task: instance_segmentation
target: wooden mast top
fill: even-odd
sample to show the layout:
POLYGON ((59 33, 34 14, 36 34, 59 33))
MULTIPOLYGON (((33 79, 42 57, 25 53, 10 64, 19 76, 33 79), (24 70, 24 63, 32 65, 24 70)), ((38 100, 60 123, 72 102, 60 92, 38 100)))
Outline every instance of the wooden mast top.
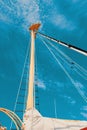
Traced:
POLYGON ((39 28, 41 24, 40 23, 36 23, 36 24, 31 25, 29 29, 29 30, 33 31, 37 31, 39 28))
POLYGON ((34 107, 34 74, 35 68, 34 70, 35 64, 35 52, 34 54, 35 50, 35 46, 34 43, 35 45, 34 41, 35 43, 35 38, 36 32, 39 28, 41 24, 39 23, 31 25, 29 29, 31 32, 31 46, 30 59, 30 66, 29 77, 28 90, 28 94, 27 101, 26 110, 31 109, 35 108, 34 107))

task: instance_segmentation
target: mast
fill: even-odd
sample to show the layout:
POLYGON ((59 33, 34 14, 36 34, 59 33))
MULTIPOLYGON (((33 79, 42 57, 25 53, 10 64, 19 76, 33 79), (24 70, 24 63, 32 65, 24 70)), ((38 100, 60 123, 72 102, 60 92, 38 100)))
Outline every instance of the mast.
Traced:
POLYGON ((35 50, 35 42, 36 32, 40 26, 40 24, 38 23, 36 24, 32 24, 34 25, 30 26, 29 30, 31 31, 31 46, 30 59, 30 66, 29 77, 28 90, 28 94, 27 101, 26 110, 29 109, 35 108, 34 107, 34 76, 35 68, 34 70, 35 64, 35 52, 34 54, 35 50))

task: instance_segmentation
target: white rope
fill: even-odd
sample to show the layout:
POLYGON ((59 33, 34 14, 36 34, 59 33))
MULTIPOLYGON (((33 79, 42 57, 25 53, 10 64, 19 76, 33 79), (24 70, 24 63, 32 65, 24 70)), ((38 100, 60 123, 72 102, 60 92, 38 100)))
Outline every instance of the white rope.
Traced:
MULTIPOLYGON (((35 46, 35 68, 36 70, 35 71, 37 75, 37 54, 36 54, 36 46, 35 46)), ((35 95, 35 83, 37 82, 35 81, 37 77, 35 76, 35 80, 34 80, 34 108, 35 108, 35 102, 36 100, 35 100, 35 97, 36 95, 35 95)), ((36 44, 35 44, 36 45, 36 44)))
MULTIPOLYGON (((71 66, 70 63, 65 60, 61 55, 57 53, 56 55, 64 62, 62 63, 66 63, 68 66, 71 66)), ((52 49, 51 48, 51 50, 52 50, 52 49)))
POLYGON ((54 106, 55 114, 55 118, 57 118, 57 114, 56 103, 56 99, 54 97, 54 106))
POLYGON ((28 82, 27 81, 29 80, 27 80, 29 76, 28 72, 27 71, 26 83, 25 92, 24 97, 25 95, 24 100, 24 105, 23 112, 23 116, 24 116, 26 105, 27 92, 28 86, 28 82))
POLYGON ((87 80, 87 77, 83 75, 75 69, 74 71, 78 74, 84 79, 87 80))
MULTIPOLYGON (((37 49, 34 50, 36 50, 35 53, 35 70, 36 68, 35 73, 36 73, 35 78, 35 82, 33 83, 37 85, 35 86, 34 84, 34 101, 35 102, 35 100, 36 102, 35 97, 39 95, 36 95, 35 90, 35 88, 36 86, 37 88, 38 89, 38 79, 39 81, 38 77, 39 79, 38 74, 38 66, 37 68, 38 64, 37 61, 38 63, 37 56, 37 51, 36 53, 37 49)), ((37 110, 40 110, 39 104, 37 108, 39 109, 37 110)), ((38 101, 39 103, 39 99, 38 97, 38 101)), ((37 92, 37 94, 38 94, 38 93, 37 92)), ((34 104, 35 104, 35 103, 34 103, 34 104)))
POLYGON ((76 64, 76 67, 79 67, 79 70, 85 73, 86 76, 87 74, 87 70, 85 69, 73 60, 63 52, 56 47, 49 41, 48 42, 49 44, 61 54, 68 60, 71 62, 69 63, 73 62, 75 66, 76 64))
MULTIPOLYGON (((26 84, 25 93, 24 104, 23 113, 23 117, 24 115, 26 106, 27 94, 28 84, 28 80, 27 80, 29 77, 29 72, 28 74, 29 70, 29 63, 27 63, 28 69, 27 67, 28 70, 26 80, 26 84)), ((30 57, 30 52, 29 55, 30 57)), ((27 56, 29 59, 28 55, 27 56)), ((31 44, 30 45, 31 47, 31 44)), ((30 47, 29 46, 29 48, 30 48, 30 47)), ((27 59, 26 58, 26 60, 27 60, 27 59)))
POLYGON ((76 73, 80 75, 83 79, 87 80, 86 76, 87 78, 87 75, 86 70, 84 68, 79 65, 74 61, 71 59, 69 58, 71 57, 69 57, 56 47, 50 42, 48 42, 49 44, 61 54, 65 57, 67 56, 67 60, 71 60, 70 63, 65 60, 63 59, 65 58, 61 58, 63 57, 57 54, 61 59, 69 65, 70 65, 71 61, 72 62, 74 63, 74 67, 76 67, 79 71, 83 72, 83 74, 82 74, 76 70, 75 69, 73 70, 77 72, 76 73), (77 65, 78 65, 79 66, 77 66, 77 65), (78 67, 79 67, 79 68, 78 69, 78 67), (84 71, 85 70, 85 73, 84 71), (75 66, 75 65, 76 65, 76 66, 75 66), (81 71, 81 70, 82 70, 82 71, 81 71))
MULTIPOLYGON (((20 82, 19 85, 17 94, 15 103, 13 112, 15 112, 16 108, 19 95, 20 91, 23 78, 25 67, 28 54, 29 48, 29 43, 28 46, 25 59, 23 69, 20 82)), ((11 122, 10 130, 11 130, 13 122, 11 122)))
POLYGON ((87 51, 81 49, 72 45, 68 43, 62 42, 64 41, 57 40, 54 38, 48 36, 39 32, 36 33, 40 34, 43 38, 44 37, 49 40, 59 44, 68 48, 82 54, 86 56, 87 56, 87 51))
MULTIPOLYGON (((81 76, 83 79, 87 80, 87 74, 85 69, 85 72, 83 72, 84 70, 83 70, 84 68, 81 67, 80 65, 79 66, 75 66, 75 64, 77 64, 73 59, 72 62, 74 63, 74 67, 76 67, 76 69, 74 69, 74 70, 78 75, 81 76), (80 71, 83 72, 83 74, 80 73, 80 72, 77 72, 80 71), (78 68, 80 66, 80 68, 78 68), (78 69, 78 71, 76 69, 78 69), (81 70, 82 69, 82 71, 81 70)), ((52 43, 49 43, 52 47, 54 47, 55 49, 58 50, 60 53, 62 53, 62 51, 55 47, 52 43)), ((59 56, 63 61, 66 62, 68 65, 71 65, 69 64, 70 63, 65 60, 61 56, 59 56)), ((68 58, 69 60, 70 58, 68 58)), ((63 54, 64 54, 64 53, 63 54)), ((64 55, 63 55, 64 56, 64 55)), ((70 61, 71 62, 71 61, 70 61)))
POLYGON ((44 44, 52 55, 56 61, 60 66, 63 70, 72 83, 75 87, 80 95, 87 104, 87 98, 77 86, 75 82, 66 70, 60 62, 56 57, 55 55, 48 46, 46 42, 44 40, 43 42, 44 44))

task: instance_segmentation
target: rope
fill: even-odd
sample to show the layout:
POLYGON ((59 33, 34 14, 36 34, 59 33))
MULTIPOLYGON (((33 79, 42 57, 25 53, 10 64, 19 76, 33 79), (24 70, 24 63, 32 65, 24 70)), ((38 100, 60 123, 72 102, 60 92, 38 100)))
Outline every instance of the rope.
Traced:
MULTIPOLYGON (((13 112, 15 112, 16 108, 19 95, 20 91, 23 78, 25 67, 28 54, 29 48, 29 47, 28 47, 25 58, 24 64, 22 72, 21 78, 18 89, 18 93, 17 94, 15 103, 13 112)), ((14 123, 11 122, 10 130, 12 129, 12 124, 14 123)), ((27 45, 29 46, 29 44, 27 45)))
POLYGON ((75 70, 77 74, 79 74, 83 79, 87 80, 87 77, 86 77, 80 73, 76 70, 75 70))
MULTIPOLYGON (((37 61, 38 63, 37 56, 37 50, 36 48, 35 59, 35 74, 36 72, 35 79, 35 83, 36 83, 34 87, 34 92, 34 96, 38 98, 34 101, 36 101, 35 107, 36 105, 39 112, 40 112, 39 97, 39 95, 38 97, 39 93, 38 89, 39 91, 38 86, 38 81, 39 83, 38 79, 39 81, 38 72, 38 66, 37 68, 38 64, 37 61), (37 95, 35 92, 35 91, 37 91, 37 95), (35 89, 35 87, 36 87, 36 88, 35 89), (35 96, 35 94, 36 94, 36 95, 35 96)), ((36 45, 36 44, 35 43, 35 45, 36 45)))
MULTIPOLYGON (((24 111, 23 116, 24 116, 26 105, 27 94, 27 90, 28 86, 27 80, 29 77, 29 73, 27 72, 26 82, 26 86, 25 91, 26 89, 25 93, 24 104, 24 111)), ((28 68, 27 66, 29 72, 29 63, 27 63, 28 68)), ((30 52, 29 55, 30 57, 30 52)), ((29 59, 28 55, 27 56, 29 59)), ((30 45, 31 47, 31 44, 30 45)), ((30 48, 30 47, 29 46, 29 48, 30 48)), ((27 61, 27 58, 26 59, 27 61)))
POLYGON ((69 65, 70 65, 69 62, 74 64, 74 68, 76 66, 77 69, 79 69, 79 71, 83 72, 84 75, 81 74, 77 70, 74 69, 83 79, 87 80, 87 78, 85 78, 87 76, 87 71, 85 69, 75 62, 76 62, 66 55, 66 54, 64 54, 62 51, 58 49, 57 47, 55 47, 50 41, 46 43, 50 44, 55 50, 58 51, 60 54, 63 55, 65 58, 67 58, 67 60, 69 60, 68 62, 66 60, 64 60, 64 58, 61 57, 60 55, 57 55, 65 62, 69 65), (85 75, 85 76, 84 76, 85 75))
POLYGON ((57 118, 57 114, 56 105, 56 99, 54 97, 54 106, 55 114, 55 118, 57 118))
MULTIPOLYGON (((85 69, 79 65, 73 60, 68 62, 65 60, 60 55, 57 55, 65 62, 69 65, 70 65, 69 62, 74 64, 74 67, 76 67, 76 69, 73 70, 76 71, 77 74, 80 75, 83 79, 87 80, 86 76, 87 77, 87 73, 85 69), (80 73, 81 71, 83 74, 80 73), (78 71, 80 71, 79 73, 78 71), (76 69, 78 69, 76 70, 76 69), (77 70, 79 70, 77 71, 77 70), (77 65, 78 65, 78 66, 77 65), (79 67, 80 66, 80 67, 79 67), (85 72, 84 71, 85 71, 85 72)), ((57 48, 52 43, 49 43, 50 45, 56 49, 62 54, 62 53, 65 54, 63 52, 57 48)), ((69 57, 68 60, 71 60, 69 57)), ((63 55, 64 56, 64 55, 63 55)))
POLYGON ((70 49, 80 53, 86 56, 87 56, 87 51, 84 50, 72 45, 59 40, 56 40, 56 39, 46 35, 39 32, 37 32, 38 34, 48 39, 49 40, 53 41, 57 43, 70 49))
POLYGON ((72 83, 75 87, 80 95, 87 104, 87 98, 78 87, 76 83, 69 74, 60 62, 56 57, 55 55, 48 46, 46 42, 42 40, 44 44, 52 55, 53 57, 63 70, 72 83))
MULTIPOLYGON (((51 41, 59 43, 58 42, 60 43, 60 40, 57 40, 48 36, 45 35, 39 32, 36 33, 38 33, 42 36, 51 41)), ((76 63, 77 66, 85 72, 87 73, 87 70, 86 70, 78 64, 76 63)), ((60 52, 64 55, 65 55, 66 58, 69 58, 69 60, 73 60, 71 58, 66 55, 62 52, 60 52)), ((64 43, 64 42, 63 41, 63 43, 64 43)), ((66 46, 66 43, 65 44, 66 46)), ((57 48, 56 47, 56 49, 57 49, 57 48)), ((87 54, 87 51, 86 52, 87 54)))
POLYGON ((23 113, 24 111, 23 116, 24 116, 26 105, 27 92, 27 86, 28 88, 27 80, 29 76, 27 71, 27 73, 26 84, 26 86, 25 91, 26 89, 25 93, 24 104, 23 113))
MULTIPOLYGON (((63 61, 65 61, 62 63, 65 63, 70 66, 70 63, 65 60, 60 54, 57 54, 58 57, 63 61)), ((52 46, 51 43, 50 45, 52 46)))
MULTIPOLYGON (((35 71, 37 75, 37 60, 36 49, 35 50, 35 71)), ((35 98, 36 94, 35 96, 35 81, 34 82, 34 109, 35 107, 35 100, 36 102, 35 98)), ((36 80, 36 74, 35 76, 35 80, 36 80)), ((36 44, 35 43, 35 45, 36 45, 36 44)), ((36 47, 35 46, 35 48, 36 48, 36 47)))

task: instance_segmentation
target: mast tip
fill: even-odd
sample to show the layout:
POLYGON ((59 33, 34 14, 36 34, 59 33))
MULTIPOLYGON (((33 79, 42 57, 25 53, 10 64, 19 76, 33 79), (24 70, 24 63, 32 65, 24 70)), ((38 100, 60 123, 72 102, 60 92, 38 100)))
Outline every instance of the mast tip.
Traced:
POLYGON ((29 30, 36 31, 38 30, 41 24, 39 23, 38 23, 31 25, 29 28, 29 30))

